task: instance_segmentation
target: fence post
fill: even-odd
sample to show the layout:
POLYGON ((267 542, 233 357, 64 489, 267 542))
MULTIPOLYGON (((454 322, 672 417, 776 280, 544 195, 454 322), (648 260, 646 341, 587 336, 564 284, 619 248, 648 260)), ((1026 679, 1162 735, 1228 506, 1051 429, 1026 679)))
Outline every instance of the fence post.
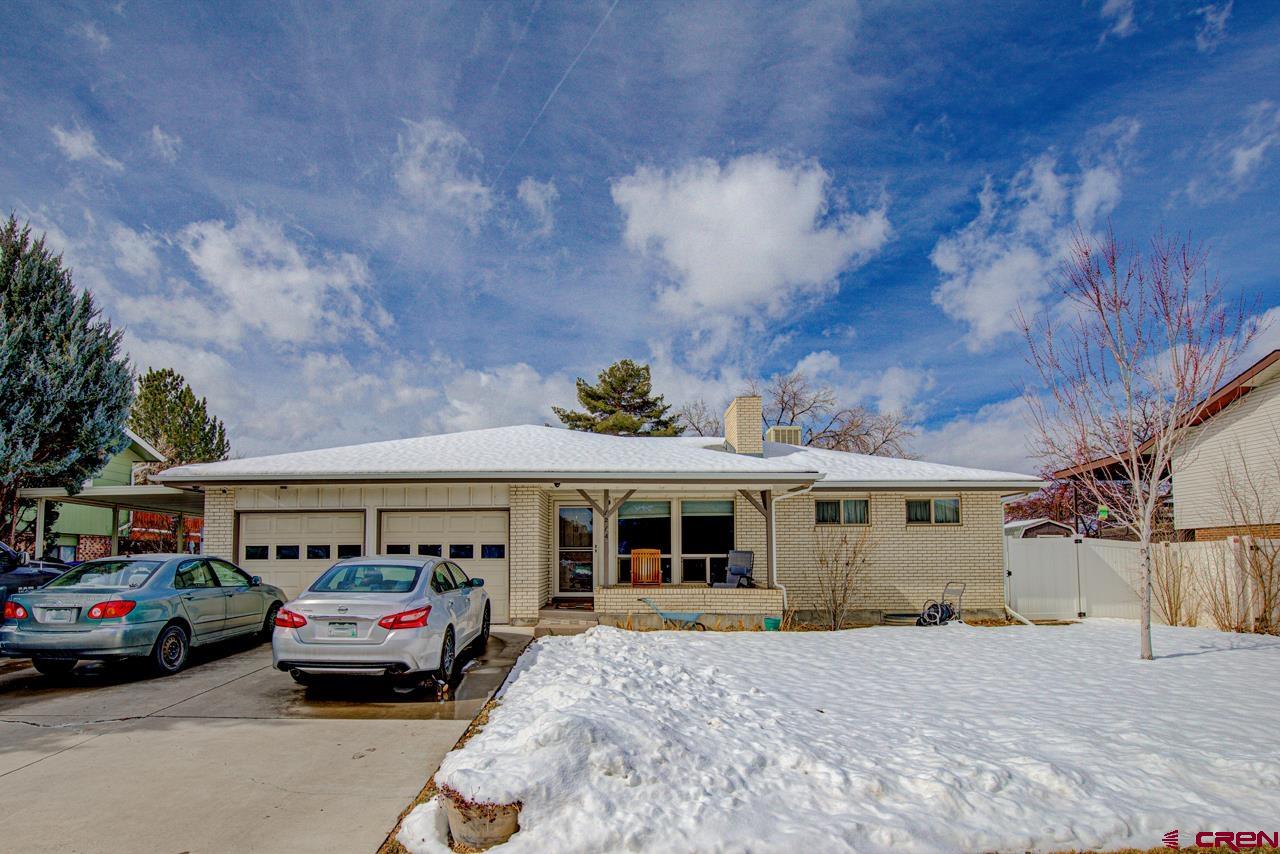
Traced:
POLYGON ((1077 581, 1077 618, 1083 618, 1087 616, 1087 611, 1083 586, 1082 581, 1080 552, 1083 545, 1083 538, 1077 536, 1072 538, 1075 546, 1074 551, 1077 581))

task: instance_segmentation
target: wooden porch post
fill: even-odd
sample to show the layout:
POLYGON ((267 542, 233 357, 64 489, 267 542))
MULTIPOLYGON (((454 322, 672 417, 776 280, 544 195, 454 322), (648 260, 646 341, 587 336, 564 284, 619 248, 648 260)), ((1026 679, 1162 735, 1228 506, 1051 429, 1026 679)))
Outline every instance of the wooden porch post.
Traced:
POLYGON ((46 514, 47 499, 39 497, 36 501, 36 509, 35 526, 32 558, 37 561, 43 558, 44 551, 44 533, 46 514))
POLYGON ((185 516, 180 513, 176 515, 176 551, 179 553, 185 553, 185 536, 184 538, 185 516))
POLYGON ((110 552, 111 556, 116 556, 119 552, 119 533, 120 517, 118 505, 112 505, 111 512, 111 531, 110 552))
POLYGON ((604 550, 604 557, 601 574, 604 578, 603 584, 598 581, 594 584, 596 590, 609 582, 612 568, 612 555, 609 548, 609 539, 610 521, 613 516, 620 508, 634 493, 634 489, 629 490, 615 502, 610 503, 610 493, 608 489, 603 490, 603 506, 595 501, 586 490, 579 489, 578 493, 603 519, 604 528, 601 539, 604 550))
POLYGON ((766 583, 769 587, 773 587, 776 576, 776 563, 774 543, 775 533, 772 494, 772 490, 760 490, 758 498, 747 490, 738 490, 740 494, 762 515, 765 525, 766 555, 766 564, 768 577, 766 583))

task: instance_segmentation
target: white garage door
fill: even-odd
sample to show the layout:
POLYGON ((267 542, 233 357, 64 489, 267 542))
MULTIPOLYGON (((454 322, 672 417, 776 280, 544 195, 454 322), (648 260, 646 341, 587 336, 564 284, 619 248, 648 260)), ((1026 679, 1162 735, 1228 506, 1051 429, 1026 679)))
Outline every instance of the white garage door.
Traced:
POLYGON ((386 512, 382 514, 381 529, 382 553, 389 555, 398 554, 447 557, 464 569, 469 576, 483 578, 491 603, 493 623, 506 623, 509 618, 508 512, 489 511, 386 512))
POLYGON ((364 514, 360 512, 297 512, 285 513, 249 512, 240 514, 239 547, 239 563, 246 571, 282 588, 288 596, 295 597, 326 569, 339 559, 364 555, 364 514))

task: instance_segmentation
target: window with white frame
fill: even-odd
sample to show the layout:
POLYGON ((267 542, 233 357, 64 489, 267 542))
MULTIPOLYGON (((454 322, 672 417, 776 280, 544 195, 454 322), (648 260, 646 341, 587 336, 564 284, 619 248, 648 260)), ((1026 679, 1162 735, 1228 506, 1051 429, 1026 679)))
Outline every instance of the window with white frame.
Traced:
POLYGON ((910 525, 956 525, 960 523, 960 499, 956 497, 906 499, 906 522, 910 525))
POLYGON ((869 525, 869 498, 850 498, 848 499, 821 499, 815 501, 815 525, 869 525))
POLYGON ((734 547, 734 500, 699 500, 680 501, 680 553, 681 581, 687 583, 705 583, 723 581, 727 570, 728 553, 734 547))
POLYGON ((734 547, 734 499, 698 499, 677 500, 636 500, 625 502, 619 510, 617 528, 618 584, 628 584, 631 579, 631 552, 636 549, 654 549, 659 550, 662 582, 705 584, 723 580, 727 570, 728 554, 734 547))

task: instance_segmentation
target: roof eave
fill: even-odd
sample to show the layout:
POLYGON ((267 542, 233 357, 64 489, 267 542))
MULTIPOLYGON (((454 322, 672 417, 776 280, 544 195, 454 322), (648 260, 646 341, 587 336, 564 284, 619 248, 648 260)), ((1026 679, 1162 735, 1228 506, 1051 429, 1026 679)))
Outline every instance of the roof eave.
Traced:
POLYGON ((1016 480, 933 480, 925 481, 903 480, 880 480, 834 481, 825 479, 814 487, 814 492, 863 490, 870 491, 906 491, 947 489, 952 490, 971 490, 975 491, 1002 490, 1017 492, 1034 492, 1049 485, 1049 481, 1039 480, 1032 481, 1016 480))
POLYGON ((806 485, 821 480, 823 475, 816 472, 637 472, 602 471, 585 472, 565 471, 552 472, 514 471, 502 472, 449 471, 445 472, 337 472, 204 475, 197 474, 157 475, 155 479, 167 484, 236 485, 342 482, 376 483, 385 482, 492 482, 515 483, 677 483, 686 482, 709 483, 778 483, 806 485))

